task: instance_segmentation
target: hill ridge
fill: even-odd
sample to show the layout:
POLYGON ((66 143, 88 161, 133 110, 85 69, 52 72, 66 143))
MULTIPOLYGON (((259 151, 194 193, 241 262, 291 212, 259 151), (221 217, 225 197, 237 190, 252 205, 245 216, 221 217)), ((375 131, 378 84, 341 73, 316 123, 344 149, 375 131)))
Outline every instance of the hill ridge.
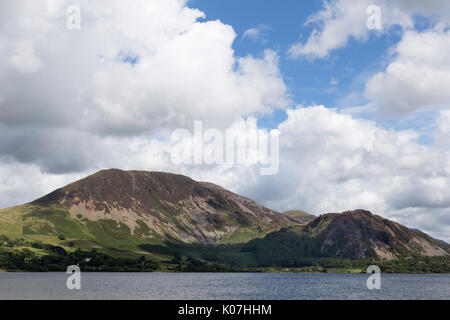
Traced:
POLYGON ((206 182, 198 182, 187 176, 165 172, 111 169, 99 171, 56 190, 30 203, 40 207, 47 207, 58 206, 68 211, 70 218, 76 221, 88 220, 94 222, 102 220, 112 220, 123 224, 129 228, 132 234, 144 224, 144 229, 148 229, 163 238, 185 242, 215 243, 226 240, 236 232, 256 232, 251 228, 260 230, 261 236, 266 232, 273 231, 292 223, 278 212, 269 209, 248 198, 239 195, 212 183, 206 182))
POLYGON ((269 261, 288 259, 287 255, 291 255, 290 259, 331 257, 335 258, 358 259, 375 259, 383 261, 387 261, 416 256, 448 256, 450 252, 450 246, 444 244, 423 233, 412 230, 396 222, 381 217, 366 210, 359 209, 340 213, 329 213, 321 215, 304 226, 295 226, 283 229, 269 234, 263 239, 252 240, 246 245, 248 250, 260 251, 259 257, 265 256, 269 261), (267 249, 274 252, 274 257, 266 256, 267 249))

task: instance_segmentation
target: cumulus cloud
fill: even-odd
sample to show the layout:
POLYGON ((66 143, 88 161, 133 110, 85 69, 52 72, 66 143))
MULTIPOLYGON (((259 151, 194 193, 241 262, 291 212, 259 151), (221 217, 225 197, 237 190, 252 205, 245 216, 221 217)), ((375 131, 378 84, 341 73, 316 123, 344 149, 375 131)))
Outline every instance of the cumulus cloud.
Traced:
MULTIPOLYGON (((419 142, 420 134, 414 130, 395 131, 380 127, 373 121, 358 119, 323 106, 312 106, 287 110, 288 118, 277 127, 280 134, 280 166, 277 175, 265 176, 260 175, 261 164, 177 165, 171 163, 169 154, 171 145, 168 141, 137 149, 133 157, 142 156, 139 166, 145 167, 147 159, 144 155, 150 151, 155 166, 164 170, 183 173, 202 181, 210 181, 257 200, 269 207, 281 211, 293 209, 301 209, 317 214, 363 208, 411 227, 418 228, 435 236, 449 240, 448 209, 450 205, 450 151, 448 143, 448 133, 450 126, 450 116, 448 111, 442 111, 435 122, 435 144, 424 145, 419 142)), ((251 118, 239 121, 227 128, 240 137, 252 136, 258 129, 256 119, 251 118)))
POLYGON ((0 128, 2 135, 0 154, 23 163, 37 163, 47 172, 56 173, 78 171, 88 169, 93 157, 92 150, 100 152, 112 137, 121 138, 155 134, 160 130, 191 126, 194 120, 202 120, 222 129, 243 116, 269 113, 276 109, 285 109, 290 103, 286 87, 279 71, 277 53, 268 49, 261 57, 237 57, 232 48, 236 35, 232 27, 217 21, 204 21, 205 13, 187 6, 185 0, 131 1, 77 1, 81 14, 81 29, 68 30, 65 22, 70 16, 66 11, 72 1, 41 1, 7 0, 0 3, 0 58, 3 62, 0 66, 0 128))
POLYGON ((16 50, 15 54, 10 57, 11 64, 21 73, 33 73, 37 71, 42 68, 42 63, 39 58, 35 55, 34 48, 33 44, 28 40, 24 40, 17 43, 16 46, 16 50))
POLYGON ((410 31, 406 32, 401 41, 396 45, 393 59, 388 65, 385 71, 376 74, 367 81, 365 93, 366 97, 376 103, 379 108, 390 113, 408 113, 419 109, 426 110, 446 107, 450 107, 450 92, 448 88, 450 81, 450 30, 443 32, 433 30, 424 32, 410 31))
MULTIPOLYGON (((329 212, 338 212, 350 209, 365 208, 383 216, 394 219, 411 227, 417 227, 431 233, 449 239, 449 229, 446 216, 450 202, 450 151, 447 145, 436 143, 427 147, 418 142, 419 134, 413 130, 392 131, 382 128, 372 121, 357 119, 322 106, 292 109, 288 111, 288 119, 279 125, 280 135, 280 173, 272 177, 263 177, 242 173, 240 179, 247 181, 250 186, 240 187, 237 181, 235 187, 255 198, 264 199, 264 204, 279 210, 296 209, 300 208, 318 214, 329 212), (426 224, 422 223, 425 216, 429 219, 426 224)), ((436 137, 448 136, 449 121, 448 112, 443 112, 437 121, 436 137)))
POLYGON ((51 190, 54 190, 82 177, 82 174, 74 174, 56 175, 43 173, 38 165, 34 165, 22 164, 15 162, 0 160, 0 208, 17 205, 32 201, 46 194, 51 190))
POLYGON ((306 24, 314 26, 313 30, 306 41, 294 43, 289 50, 289 54, 294 58, 305 56, 309 58, 327 58, 331 51, 341 48, 346 45, 350 38, 360 41, 365 41, 372 32, 383 32, 395 25, 408 30, 414 26, 414 15, 420 15, 432 18, 443 23, 448 23, 450 20, 450 3, 445 0, 439 0, 425 1, 415 0, 411 1, 407 0, 396 1, 380 0, 363 0, 359 1, 345 0, 324 0, 323 5, 323 9, 309 17, 306 24), (381 31, 372 30, 367 27, 367 21, 372 13, 368 14, 368 7, 374 5, 380 8, 381 31))
MULTIPOLYGON (((260 165, 206 166, 180 166, 172 169, 189 175, 199 180, 206 180, 216 183, 261 202, 271 208, 281 211, 293 209, 301 209, 317 214, 363 208, 385 217, 393 219, 410 227, 418 228, 437 237, 449 240, 448 209, 450 205, 450 151, 448 143, 448 131, 450 127, 450 117, 448 111, 442 111, 436 121, 434 134, 436 143, 429 145, 424 145, 419 142, 420 134, 414 130, 404 130, 396 131, 383 128, 372 121, 359 119, 322 106, 290 108, 287 112, 288 118, 277 127, 280 133, 280 168, 278 174, 271 176, 260 176, 260 165)), ((250 135, 258 129, 255 119, 249 119, 238 122, 229 128, 242 136, 250 135)))

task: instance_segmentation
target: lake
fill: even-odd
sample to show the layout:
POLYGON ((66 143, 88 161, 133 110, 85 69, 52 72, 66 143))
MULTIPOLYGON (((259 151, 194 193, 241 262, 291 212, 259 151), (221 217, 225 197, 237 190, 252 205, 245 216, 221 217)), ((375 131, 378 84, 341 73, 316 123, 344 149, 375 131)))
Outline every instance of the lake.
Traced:
POLYGON ((81 273, 81 290, 69 290, 66 286, 66 281, 69 275, 65 273, 0 273, 0 299, 168 299, 189 300, 193 299, 248 300, 260 299, 264 300, 349 299, 380 299, 384 300, 399 299, 450 299, 450 275, 425 275, 381 274, 381 290, 368 290, 366 284, 368 274, 274 274, 252 273, 81 273))

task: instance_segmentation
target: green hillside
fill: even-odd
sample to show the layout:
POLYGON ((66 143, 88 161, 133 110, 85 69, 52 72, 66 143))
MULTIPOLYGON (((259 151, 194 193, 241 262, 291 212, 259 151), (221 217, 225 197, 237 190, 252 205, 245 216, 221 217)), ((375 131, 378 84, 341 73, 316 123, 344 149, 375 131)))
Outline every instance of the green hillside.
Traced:
POLYGON ((313 215, 301 210, 291 210, 289 211, 283 212, 283 214, 292 220, 301 224, 306 224, 310 222, 316 218, 317 217, 313 215))

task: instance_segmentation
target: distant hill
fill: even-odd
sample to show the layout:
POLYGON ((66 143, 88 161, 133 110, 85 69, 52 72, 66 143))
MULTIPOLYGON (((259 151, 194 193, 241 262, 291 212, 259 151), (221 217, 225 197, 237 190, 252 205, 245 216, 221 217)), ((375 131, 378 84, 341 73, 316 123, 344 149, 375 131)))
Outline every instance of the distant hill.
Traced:
POLYGON ((263 239, 252 240, 246 246, 246 251, 255 251, 260 263, 269 265, 276 264, 291 263, 296 259, 328 257, 354 259, 367 259, 387 261, 416 256, 447 256, 450 252, 450 246, 438 241, 423 233, 412 230, 395 222, 388 220, 364 210, 358 210, 340 213, 332 213, 321 215, 305 226, 297 226, 283 229, 269 234, 263 239))
POLYGON ((37 240, 43 239, 67 248, 73 247, 90 248, 105 248, 109 250, 139 252, 143 244, 163 243, 166 241, 209 244, 245 242, 290 225, 295 224, 278 212, 269 209, 249 199, 231 192, 211 183, 198 182, 186 176, 160 172, 126 171, 113 169, 101 171, 68 185, 26 205, 0 210, 0 234, 23 236, 37 240))
POLYGON ((284 215, 293 221, 300 224, 306 224, 310 222, 316 218, 317 217, 304 211, 298 210, 291 210, 289 211, 283 212, 283 216, 284 215))

